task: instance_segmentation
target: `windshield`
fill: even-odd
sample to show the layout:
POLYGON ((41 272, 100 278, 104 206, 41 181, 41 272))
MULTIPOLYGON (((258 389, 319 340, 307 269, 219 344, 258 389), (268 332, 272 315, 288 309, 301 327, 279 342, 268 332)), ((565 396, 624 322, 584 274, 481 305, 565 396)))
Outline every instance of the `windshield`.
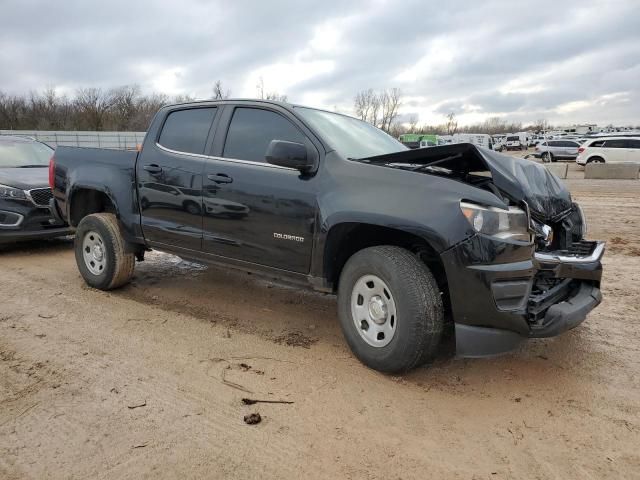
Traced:
POLYGON ((511 137, 507 137, 507 141, 519 141, 519 137, 515 136, 509 136, 511 137))
POLYGON ((330 146, 347 159, 359 159, 407 150, 403 144, 374 126, 358 119, 343 115, 304 107, 295 107, 297 111, 312 128, 319 133, 330 146))
POLYGON ((53 149, 39 142, 9 141, 0 138, 0 168, 23 167, 47 167, 50 159, 53 153, 53 149))

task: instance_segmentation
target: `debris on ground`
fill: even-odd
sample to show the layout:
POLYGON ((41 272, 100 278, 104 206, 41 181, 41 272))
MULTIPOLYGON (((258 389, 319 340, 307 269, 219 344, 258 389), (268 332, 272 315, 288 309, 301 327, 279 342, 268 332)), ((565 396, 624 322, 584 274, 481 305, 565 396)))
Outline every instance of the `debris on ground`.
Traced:
POLYGON ((300 332, 295 331, 293 332, 289 332, 279 336, 274 339, 275 343, 284 344, 288 346, 308 348, 317 342, 317 339, 312 338, 305 335, 300 332))
POLYGON ((230 381, 226 379, 226 371, 231 369, 231 365, 228 365, 222 370, 221 375, 221 379, 222 383, 230 387, 243 391, 247 393, 253 393, 252 391, 245 387, 235 382, 230 381))
POLYGON ((127 408, 130 409, 134 409, 147 406, 147 404, 146 399, 144 402, 137 404, 131 405, 127 405, 127 408))
POLYGON ((277 400, 263 400, 246 398, 242 398, 241 400, 243 404, 248 405, 253 405, 257 403, 283 404, 291 404, 295 403, 293 401, 277 400))
POLYGON ((247 424, 252 425, 260 423, 262 419, 259 413, 250 413, 252 414, 245 415, 244 418, 244 422, 247 424))

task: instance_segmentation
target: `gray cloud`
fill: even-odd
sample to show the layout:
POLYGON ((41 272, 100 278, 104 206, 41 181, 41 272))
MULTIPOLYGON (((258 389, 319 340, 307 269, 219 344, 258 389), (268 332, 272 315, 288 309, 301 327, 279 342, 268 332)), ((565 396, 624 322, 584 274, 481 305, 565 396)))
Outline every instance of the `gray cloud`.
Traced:
POLYGON ((184 0, 180 2, 136 1, 89 2, 80 0, 60 2, 4 0, 0 20, 0 90, 14 93, 54 86, 70 91, 80 86, 112 86, 137 83, 146 91, 166 89, 168 93, 189 93, 201 97, 208 95, 213 82, 219 78, 236 96, 255 95, 254 76, 263 71, 266 89, 287 93, 291 101, 309 101, 324 108, 350 109, 356 92, 368 88, 400 87, 405 95, 403 118, 419 114, 422 121, 435 122, 451 110, 470 122, 493 114, 526 121, 544 117, 557 122, 590 121, 640 124, 640 29, 640 6, 639 2, 593 0, 517 2, 499 0, 434 3, 415 0, 345 2, 334 0, 321 2, 184 0))

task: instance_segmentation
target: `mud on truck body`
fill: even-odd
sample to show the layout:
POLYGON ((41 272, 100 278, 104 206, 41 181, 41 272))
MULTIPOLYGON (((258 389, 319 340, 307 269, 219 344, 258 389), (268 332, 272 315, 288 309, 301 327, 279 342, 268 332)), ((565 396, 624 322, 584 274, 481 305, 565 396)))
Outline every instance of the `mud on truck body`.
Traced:
POLYGON ((375 127, 347 116, 278 102, 229 100, 164 106, 153 119, 140 153, 59 147, 51 163, 52 210, 76 229, 76 261, 87 284, 100 289, 114 289, 129 282, 136 264, 150 248, 170 252, 187 259, 258 272, 337 296, 339 320, 346 340, 357 357, 368 366, 386 372, 407 371, 434 356, 447 326, 452 326, 459 355, 482 356, 508 352, 526 338, 555 336, 578 325, 601 302, 600 284, 604 243, 585 240, 586 222, 583 213, 561 182, 541 165, 464 143, 411 151, 375 127))

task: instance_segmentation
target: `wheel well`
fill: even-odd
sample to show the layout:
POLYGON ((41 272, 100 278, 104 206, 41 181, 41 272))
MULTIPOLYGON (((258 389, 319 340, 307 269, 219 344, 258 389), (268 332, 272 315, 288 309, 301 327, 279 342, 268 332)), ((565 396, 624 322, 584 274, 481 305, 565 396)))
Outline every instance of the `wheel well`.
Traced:
POLYGON ((340 275, 345 264, 352 255, 365 248, 380 245, 392 245, 404 248, 418 255, 421 260, 426 264, 433 274, 440 289, 443 293, 443 301, 448 308, 448 289, 445 270, 440 256, 426 240, 416 235, 400 230, 371 224, 351 223, 344 223, 332 227, 327 236, 324 255, 324 275, 326 280, 336 292, 338 286, 340 275))
POLYGON ((605 158, 599 155, 592 155, 587 159, 586 163, 590 163, 596 160, 596 159, 601 160, 604 164, 605 162, 605 158))
POLYGON ((114 204, 106 194, 97 190, 87 189, 78 189, 73 195, 71 200, 70 219, 70 224, 76 227, 84 217, 91 214, 104 212, 117 214, 114 204))

